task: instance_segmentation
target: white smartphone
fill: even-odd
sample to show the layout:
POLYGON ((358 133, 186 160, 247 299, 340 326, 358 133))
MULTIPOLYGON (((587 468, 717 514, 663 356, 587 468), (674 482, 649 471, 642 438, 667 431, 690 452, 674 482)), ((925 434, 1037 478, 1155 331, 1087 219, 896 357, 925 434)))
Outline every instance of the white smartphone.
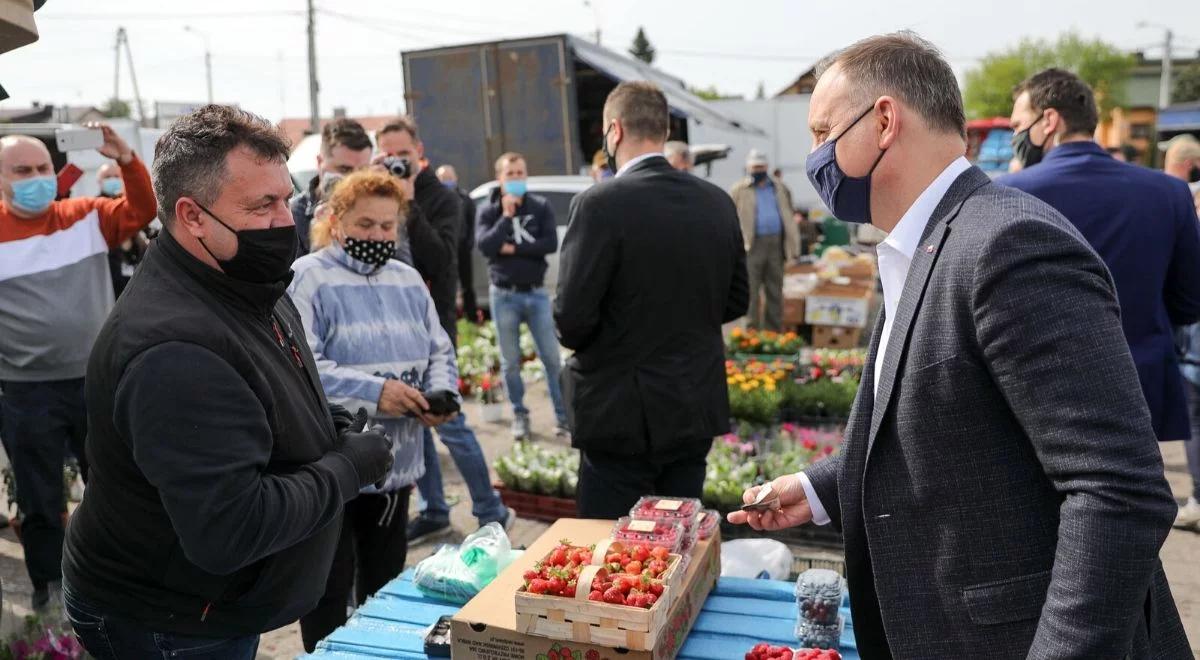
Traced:
POLYGON ((63 152, 98 149, 104 145, 103 133, 100 129, 84 128, 68 128, 64 129, 56 129, 55 133, 57 150, 63 152))

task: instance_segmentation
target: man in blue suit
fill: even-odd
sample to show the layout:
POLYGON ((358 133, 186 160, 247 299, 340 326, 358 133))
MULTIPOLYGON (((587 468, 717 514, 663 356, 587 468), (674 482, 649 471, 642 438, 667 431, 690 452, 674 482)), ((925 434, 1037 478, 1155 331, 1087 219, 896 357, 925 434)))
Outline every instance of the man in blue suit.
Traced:
POLYGON ((1124 333, 1132 354, 1159 441, 1188 439, 1190 435, 1187 401, 1175 351, 1172 327, 1200 321, 1200 231, 1187 184, 1160 172, 1117 161, 1092 140, 1099 116, 1091 88, 1074 74, 1058 69, 1048 69, 1032 76, 1015 89, 1012 117, 1014 155, 1022 169, 996 181, 1036 196, 1063 214, 1082 234, 1106 264, 1116 284, 1124 333))

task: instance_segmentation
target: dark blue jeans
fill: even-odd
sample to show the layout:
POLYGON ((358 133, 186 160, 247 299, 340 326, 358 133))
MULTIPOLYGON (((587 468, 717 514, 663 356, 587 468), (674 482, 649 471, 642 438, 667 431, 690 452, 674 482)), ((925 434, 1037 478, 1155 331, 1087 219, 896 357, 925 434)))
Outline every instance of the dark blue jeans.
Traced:
MULTIPOLYGON (((486 458, 475 435, 467 424, 465 415, 461 414, 437 428, 439 437, 447 447, 467 486, 473 503, 472 512, 481 524, 503 521, 507 511, 491 483, 486 458)), ((424 449, 425 473, 417 482, 419 498, 419 512, 437 520, 448 520, 450 508, 446 501, 439 460, 431 429, 424 429, 424 449)))
POLYGON ((78 458, 86 480, 84 449, 87 425, 83 378, 60 381, 0 383, 2 389, 3 427, 1 432, 16 482, 18 508, 22 518, 21 535, 27 570, 34 586, 39 588, 60 579, 64 528, 62 518, 65 511, 63 468, 68 448, 78 458))
POLYGON ((1191 418, 1191 439, 1185 443, 1187 463, 1193 481, 1192 488, 1192 497, 1200 502, 1200 388, 1188 380, 1185 384, 1189 405, 1191 418))
POLYGON ((556 334, 551 302, 547 292, 542 287, 529 292, 520 292, 503 289, 493 285, 490 289, 491 309, 495 321, 503 375, 508 396, 517 415, 528 415, 529 411, 524 404, 524 384, 522 380, 522 353, 520 345, 520 329, 522 322, 528 326, 535 343, 536 351, 543 365, 547 381, 548 390, 558 423, 565 427, 567 423, 567 415, 562 395, 559 377, 562 369, 560 349, 556 334))
POLYGON ((209 638, 154 632, 129 621, 105 614, 71 592, 68 585, 64 584, 63 594, 66 615, 82 645, 97 660, 128 660, 189 658, 197 660, 254 660, 259 643, 259 635, 234 638, 209 638))

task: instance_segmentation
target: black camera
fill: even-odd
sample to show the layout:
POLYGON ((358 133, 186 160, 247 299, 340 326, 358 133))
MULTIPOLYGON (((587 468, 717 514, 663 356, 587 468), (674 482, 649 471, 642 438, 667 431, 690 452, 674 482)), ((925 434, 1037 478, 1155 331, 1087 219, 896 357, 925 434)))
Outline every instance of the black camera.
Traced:
POLYGON ((382 162, 383 165, 392 175, 402 179, 406 179, 416 173, 409 159, 393 156, 388 156, 382 162))

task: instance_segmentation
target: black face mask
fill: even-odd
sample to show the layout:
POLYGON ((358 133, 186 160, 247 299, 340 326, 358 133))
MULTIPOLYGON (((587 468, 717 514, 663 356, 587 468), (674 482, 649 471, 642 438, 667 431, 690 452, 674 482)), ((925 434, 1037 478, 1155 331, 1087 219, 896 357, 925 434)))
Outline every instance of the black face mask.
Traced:
POLYGON ((614 175, 618 172, 617 160, 616 159, 615 146, 613 152, 609 152, 607 137, 615 123, 613 123, 606 129, 602 139, 603 143, 603 150, 606 160, 608 168, 612 171, 614 175))
POLYGON ((363 240, 347 237, 344 244, 344 250, 351 257, 366 264, 377 266, 383 266, 395 255, 396 241, 363 240))
POLYGON ((758 185, 762 183, 767 180, 767 172, 752 172, 751 177, 754 185, 758 185))
POLYGON ((1188 177, 1188 182, 1193 183, 1200 182, 1200 166, 1194 166, 1191 170, 1188 177))
POLYGON ((203 241, 199 242, 229 277, 247 282, 263 284, 279 282, 287 277, 297 249, 296 229, 294 225, 274 228, 236 231, 197 201, 202 210, 237 237, 237 250, 233 258, 226 260, 218 259, 203 241))
POLYGON ((1040 163, 1044 156, 1044 147, 1050 136, 1045 136, 1042 146, 1033 143, 1031 136, 1031 128, 1042 120, 1044 116, 1019 133, 1014 134, 1012 141, 1012 148, 1014 156, 1024 169, 1040 163))

